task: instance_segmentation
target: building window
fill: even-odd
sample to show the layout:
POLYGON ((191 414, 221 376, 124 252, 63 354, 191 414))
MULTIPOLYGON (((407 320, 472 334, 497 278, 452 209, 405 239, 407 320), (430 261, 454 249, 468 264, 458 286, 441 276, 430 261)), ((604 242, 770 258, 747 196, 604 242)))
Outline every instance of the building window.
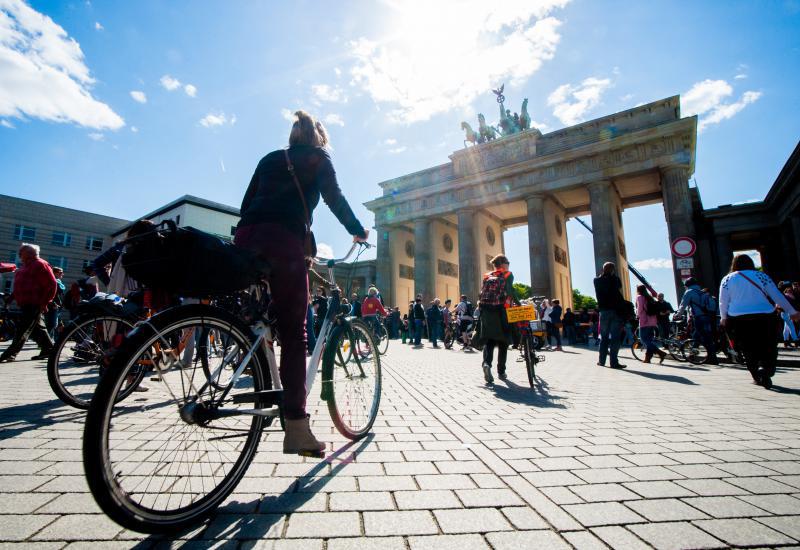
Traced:
POLYGON ((492 227, 488 226, 486 228, 486 239, 489 246, 494 246, 496 239, 495 233, 492 227))
POLYGON ((231 226, 230 233, 231 236, 234 236, 236 232, 237 228, 237 226, 231 226))
POLYGON ((405 244, 405 249, 406 255, 410 258, 414 258, 415 256, 415 243, 412 241, 408 240, 405 244))
POLYGON ((61 256, 52 256, 48 258, 48 262, 51 267, 59 267, 66 272, 68 265, 68 258, 61 256))
POLYGON ((94 260, 88 260, 84 259, 82 262, 82 270, 84 270, 88 267, 92 265, 93 261, 94 260))
POLYGON ((52 235, 52 239, 51 244, 62 247, 69 247, 71 244, 71 234, 64 232, 58 231, 54 231, 52 235))
POLYGON ((453 251, 454 245, 452 237, 448 234, 445 234, 443 238, 443 246, 445 250, 445 251, 449 253, 453 251))
POLYGON ((36 229, 32 227, 16 224, 14 231, 14 239, 29 242, 34 241, 36 236, 36 229))
POLYGON ((86 250, 95 251, 101 251, 103 246, 103 239, 99 237, 89 236, 86 240, 86 250))
POLYGON ((9 262, 14 263, 19 268, 22 264, 21 260, 19 256, 18 252, 11 252, 9 256, 9 262))
POLYGON ((178 227, 180 224, 180 220, 181 216, 179 215, 177 215, 175 219, 175 222, 178 227))

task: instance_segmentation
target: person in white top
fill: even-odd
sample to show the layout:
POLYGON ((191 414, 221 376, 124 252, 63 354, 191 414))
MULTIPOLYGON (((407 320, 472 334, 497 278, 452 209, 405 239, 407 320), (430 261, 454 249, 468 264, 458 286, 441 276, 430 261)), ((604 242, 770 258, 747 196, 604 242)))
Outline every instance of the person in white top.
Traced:
POLYGON ((792 320, 800 320, 800 315, 766 274, 755 270, 754 262, 750 256, 742 254, 734 257, 729 274, 724 277, 720 285, 719 302, 721 320, 720 325, 731 334, 736 348, 742 352, 747 367, 756 383, 768 389, 772 387, 772 376, 774 376, 777 362, 777 350, 780 318, 775 313, 776 305, 787 312, 792 320))

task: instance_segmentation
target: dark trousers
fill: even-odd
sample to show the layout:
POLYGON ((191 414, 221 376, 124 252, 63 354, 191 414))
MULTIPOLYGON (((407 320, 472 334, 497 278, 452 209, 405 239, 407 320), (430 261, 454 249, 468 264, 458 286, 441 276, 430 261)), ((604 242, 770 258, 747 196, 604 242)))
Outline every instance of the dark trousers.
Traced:
POLYGON ((422 345, 422 341, 423 325, 424 323, 422 319, 414 319, 414 344, 418 346, 422 345))
POLYGON ((284 413, 286 418, 295 420, 306 417, 306 326, 308 295, 308 280, 305 261, 303 241, 301 237, 280 224, 265 223, 242 227, 237 230, 235 237, 236 244, 258 253, 272 265, 269 280, 271 300, 270 307, 277 317, 277 326, 281 341, 280 374, 283 390, 284 413))
POLYGON ((777 317, 773 314, 753 314, 748 315, 729 317, 727 330, 732 336, 735 349, 741 352, 744 357, 745 363, 754 380, 760 382, 760 377, 759 369, 763 369, 764 376, 772 377, 775 373, 778 353, 777 348, 778 344, 777 317))
POLYGON ((600 310, 600 338, 599 363, 604 365, 607 357, 610 355, 610 365, 615 367, 618 363, 618 354, 621 342, 621 335, 623 320, 615 310, 600 310))
POLYGON ((658 354, 659 349, 655 342, 657 327, 653 326, 639 326, 639 332, 640 338, 642 342, 645 346, 647 352, 651 354, 658 354))
POLYGON ((658 316, 658 330, 660 338, 667 339, 670 335, 670 322, 668 317, 662 316, 658 316))
MULTIPOLYGON (((716 350, 714 334, 714 327, 712 323, 712 318, 708 316, 695 316, 693 320, 693 338, 701 343, 706 347, 708 354, 708 359, 712 361, 716 361, 716 350)), ((774 322, 771 326, 774 328, 774 322)))
POLYGON ((503 374, 506 370, 506 363, 508 347, 507 343, 490 339, 486 341, 483 352, 483 364, 491 367, 493 359, 494 349, 496 346, 498 349, 498 353, 497 370, 498 374, 503 374))
POLYGON ((38 306, 20 306, 21 314, 17 324, 17 330, 13 340, 6 350, 1 354, 5 357, 16 356, 29 338, 33 339, 39 347, 42 352, 49 352, 53 346, 53 341, 50 337, 46 329, 43 316, 38 306))
POLYGON ((560 329, 553 323, 547 320, 546 324, 547 340, 548 345, 552 345, 552 339, 554 338, 556 340, 556 344, 559 348, 562 345, 560 329))

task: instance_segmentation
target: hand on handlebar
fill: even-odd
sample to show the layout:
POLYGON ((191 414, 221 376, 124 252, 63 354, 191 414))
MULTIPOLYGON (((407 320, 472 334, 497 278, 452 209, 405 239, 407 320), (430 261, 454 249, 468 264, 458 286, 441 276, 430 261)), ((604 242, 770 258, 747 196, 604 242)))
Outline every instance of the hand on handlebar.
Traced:
POLYGON ((353 237, 353 242, 356 243, 367 243, 367 240, 369 236, 369 230, 365 228, 364 233, 364 237, 356 236, 353 237))

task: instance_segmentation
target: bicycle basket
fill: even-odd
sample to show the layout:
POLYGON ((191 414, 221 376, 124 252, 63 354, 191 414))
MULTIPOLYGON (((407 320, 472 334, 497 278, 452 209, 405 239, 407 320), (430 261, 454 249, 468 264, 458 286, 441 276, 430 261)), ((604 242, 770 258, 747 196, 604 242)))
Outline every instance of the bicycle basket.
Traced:
POLYGON ((145 286, 186 297, 202 297, 228 294, 245 288, 257 282, 266 272, 266 264, 256 258, 254 254, 220 238, 192 227, 178 228, 170 222, 165 229, 159 229, 128 240, 121 261, 128 275, 145 286))

